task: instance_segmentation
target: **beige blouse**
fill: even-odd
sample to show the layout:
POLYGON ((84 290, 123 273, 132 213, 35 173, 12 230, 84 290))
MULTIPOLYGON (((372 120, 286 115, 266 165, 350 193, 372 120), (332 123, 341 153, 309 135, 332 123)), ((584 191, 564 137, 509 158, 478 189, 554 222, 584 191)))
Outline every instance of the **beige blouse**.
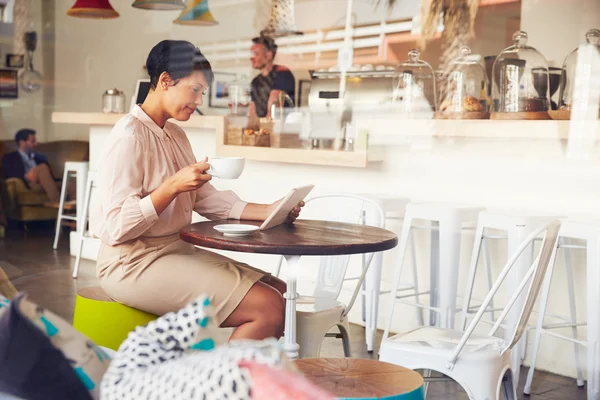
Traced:
POLYGON ((209 219, 239 219, 246 204, 232 191, 218 191, 209 183, 204 184, 200 189, 180 194, 160 215, 157 214, 149 194, 156 189, 168 178, 184 167, 196 163, 191 146, 183 130, 175 124, 168 122, 162 130, 139 106, 135 106, 131 112, 118 121, 108 136, 104 153, 98 170, 97 189, 100 201, 92 212, 96 220, 100 222, 93 228, 93 234, 109 245, 116 245, 142 236, 157 237, 174 234, 192 221, 192 210, 209 219))

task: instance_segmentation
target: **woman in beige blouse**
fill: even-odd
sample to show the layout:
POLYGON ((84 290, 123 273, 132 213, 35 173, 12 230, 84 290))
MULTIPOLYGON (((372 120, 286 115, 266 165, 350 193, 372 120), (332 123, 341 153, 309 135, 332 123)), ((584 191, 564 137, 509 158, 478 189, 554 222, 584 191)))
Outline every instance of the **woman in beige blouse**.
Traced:
MULTIPOLYGON (((211 252, 200 250, 180 240, 178 234, 180 229, 190 223, 193 210, 210 219, 233 219, 264 220, 278 204, 264 205, 244 202, 232 191, 217 191, 210 183, 206 159, 198 163, 183 129, 167 120, 187 121, 202 102, 202 98, 213 79, 211 66, 198 49, 188 42, 167 40, 159 43, 151 50, 146 63, 151 80, 152 89, 141 106, 136 106, 116 124, 109 135, 99 171, 98 185, 101 201, 96 213, 101 223, 94 232, 102 241, 97 263, 97 272, 102 288, 115 300, 158 316, 179 309, 202 293, 210 295, 217 310, 216 320, 223 327, 237 327, 231 339, 260 339, 268 337, 279 337, 283 334, 285 302, 282 295, 285 291, 285 283, 267 273, 211 252)), ((300 211, 301 204, 290 213, 290 220, 294 221, 300 211)))

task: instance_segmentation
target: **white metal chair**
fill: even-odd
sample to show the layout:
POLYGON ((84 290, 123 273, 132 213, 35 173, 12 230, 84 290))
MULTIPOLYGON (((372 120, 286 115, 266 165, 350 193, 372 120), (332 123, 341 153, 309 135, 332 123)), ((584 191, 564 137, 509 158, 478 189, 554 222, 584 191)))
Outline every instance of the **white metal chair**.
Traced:
POLYGON ((89 214, 89 208, 91 199, 91 195, 96 179, 96 171, 88 171, 86 186, 82 213, 77 230, 79 234, 79 242, 76 257, 75 265, 74 265, 72 277, 77 278, 83 247, 85 240, 92 238, 92 236, 86 231, 89 214))
MULTIPOLYGON (((507 238, 507 259, 512 255, 525 237, 533 230, 542 225, 560 218, 559 216, 552 216, 544 214, 516 211, 492 211, 488 210, 479 213, 467 282, 467 287, 464 295, 460 329, 464 330, 467 325, 467 318, 475 314, 478 307, 471 304, 480 253, 484 251, 486 241, 490 239, 507 238), (501 230, 506 232, 506 236, 489 235, 489 229, 501 230)), ((534 259, 533 245, 523 251, 522 255, 516 261, 513 270, 507 279, 509 294, 515 291, 534 259)), ((510 313, 503 326, 506 335, 510 336, 519 316, 519 310, 524 301, 524 295, 521 295, 514 310, 510 313)), ((513 352, 513 370, 517 370, 525 356, 527 332, 525 332, 520 342, 513 352)), ((490 309, 492 325, 495 321, 495 309, 492 302, 490 309)), ((488 280, 492 279, 488 261, 486 271, 488 280)), ((518 385, 519 376, 515 376, 515 381, 518 385)), ((490 256, 484 253, 484 257, 490 256)))
POLYGON ((564 323, 544 324, 545 317, 551 316, 556 317, 547 312, 547 305, 550 292, 554 269, 554 260, 552 260, 541 295, 534 343, 532 350, 531 366, 529 370, 523 392, 528 395, 530 392, 542 334, 569 341, 573 343, 577 376, 577 386, 584 386, 584 375, 579 352, 581 347, 587 347, 587 399, 600 400, 600 314, 597 309, 600 302, 600 223, 592 218, 581 221, 574 219, 567 219, 562 222, 557 248, 563 248, 566 273, 566 283, 569 290, 569 298, 570 320, 564 323), (587 255, 586 284, 585 288, 578 286, 578 290, 586 290, 587 315, 585 322, 578 322, 575 303, 574 282, 570 254, 571 249, 584 249, 587 255), (587 329, 587 340, 578 338, 577 326, 585 325, 587 329), (572 337, 556 333, 554 329, 571 327, 572 337), (584 247, 569 243, 570 239, 586 240, 584 247))
MULTIPOLYGON (((350 348, 349 325, 347 316, 361 290, 361 287, 370 264, 376 262, 375 258, 382 257, 382 253, 371 253, 367 256, 366 265, 357 281, 355 289, 348 306, 337 300, 340 294, 350 259, 350 255, 321 257, 317 275, 316 286, 312 296, 300 296, 297 301, 296 308, 296 332, 297 342, 300 346, 300 358, 313 357, 318 357, 323 339, 333 327, 338 326, 343 343, 345 356, 350 358, 350 348)), ((317 219, 359 224, 366 214, 365 224, 377 227, 383 227, 385 222, 385 216, 380 206, 377 202, 361 196, 346 194, 331 194, 313 197, 306 201, 307 206, 303 213, 303 217, 308 216, 312 219, 317 219)))
POLYGON ((423 327, 410 332, 383 339, 380 354, 380 360, 413 369, 433 370, 440 372, 460 384, 466 391, 470 399, 499 399, 502 387, 506 399, 517 399, 513 376, 519 371, 512 371, 511 350, 520 339, 525 329, 548 268, 554 257, 560 224, 560 220, 555 220, 531 232, 511 256, 465 332, 432 327, 423 327), (492 328, 487 335, 472 335, 475 329, 488 309, 489 304, 515 265, 517 260, 536 238, 544 232, 544 238, 538 256, 528 270, 492 328), (529 282, 529 287, 514 330, 508 340, 494 336, 502 323, 518 300, 529 282))
MULTIPOLYGON (((368 353, 373 352, 377 330, 377 325, 379 310, 379 301, 382 296, 390 293, 390 289, 382 289, 381 277, 383 264, 383 257, 375 257, 371 264, 363 282, 362 289, 360 293, 362 301, 362 318, 365 325, 365 339, 368 353)), ((360 194, 358 195, 377 202, 383 210, 385 217, 385 224, 391 220, 403 220, 406 206, 410 203, 410 199, 401 197, 372 194, 360 194)), ((419 289, 416 256, 412 235, 409 235, 408 242, 409 259, 411 268, 411 281, 400 283, 398 292, 411 294, 419 303, 419 289)), ((421 308, 415 307, 418 326, 423 326, 423 314, 421 308)), ((275 271, 275 276, 279 276, 284 257, 281 257, 275 271)), ((346 276, 343 282, 357 281, 361 276, 346 276)), ((362 270, 367 269, 367 256, 362 254, 362 270)), ((367 210, 363 210, 363 215, 360 223, 365 224, 367 210)))

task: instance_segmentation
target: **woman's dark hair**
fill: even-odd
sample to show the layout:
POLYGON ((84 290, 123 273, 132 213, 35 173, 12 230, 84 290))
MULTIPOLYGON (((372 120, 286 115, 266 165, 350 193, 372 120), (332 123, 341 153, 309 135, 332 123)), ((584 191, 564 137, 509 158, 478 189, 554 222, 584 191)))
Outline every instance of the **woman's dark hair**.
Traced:
POLYGON ((181 40, 163 40, 153 47, 148 56, 146 63, 147 70, 150 76, 152 89, 156 89, 160 75, 166 71, 174 81, 185 77, 191 74, 195 71, 201 71, 206 79, 209 86, 212 82, 214 77, 211 66, 206 58, 199 49, 189 42, 181 40))

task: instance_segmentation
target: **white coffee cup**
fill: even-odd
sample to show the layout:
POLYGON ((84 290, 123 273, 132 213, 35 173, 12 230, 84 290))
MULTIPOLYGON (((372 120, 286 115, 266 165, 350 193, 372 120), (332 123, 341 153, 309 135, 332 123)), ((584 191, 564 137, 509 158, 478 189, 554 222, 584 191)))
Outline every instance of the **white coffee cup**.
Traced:
POLYGON ((223 179, 237 179, 241 174, 245 166, 245 158, 241 157, 214 157, 209 160, 210 168, 207 172, 214 177, 217 177, 223 179))

